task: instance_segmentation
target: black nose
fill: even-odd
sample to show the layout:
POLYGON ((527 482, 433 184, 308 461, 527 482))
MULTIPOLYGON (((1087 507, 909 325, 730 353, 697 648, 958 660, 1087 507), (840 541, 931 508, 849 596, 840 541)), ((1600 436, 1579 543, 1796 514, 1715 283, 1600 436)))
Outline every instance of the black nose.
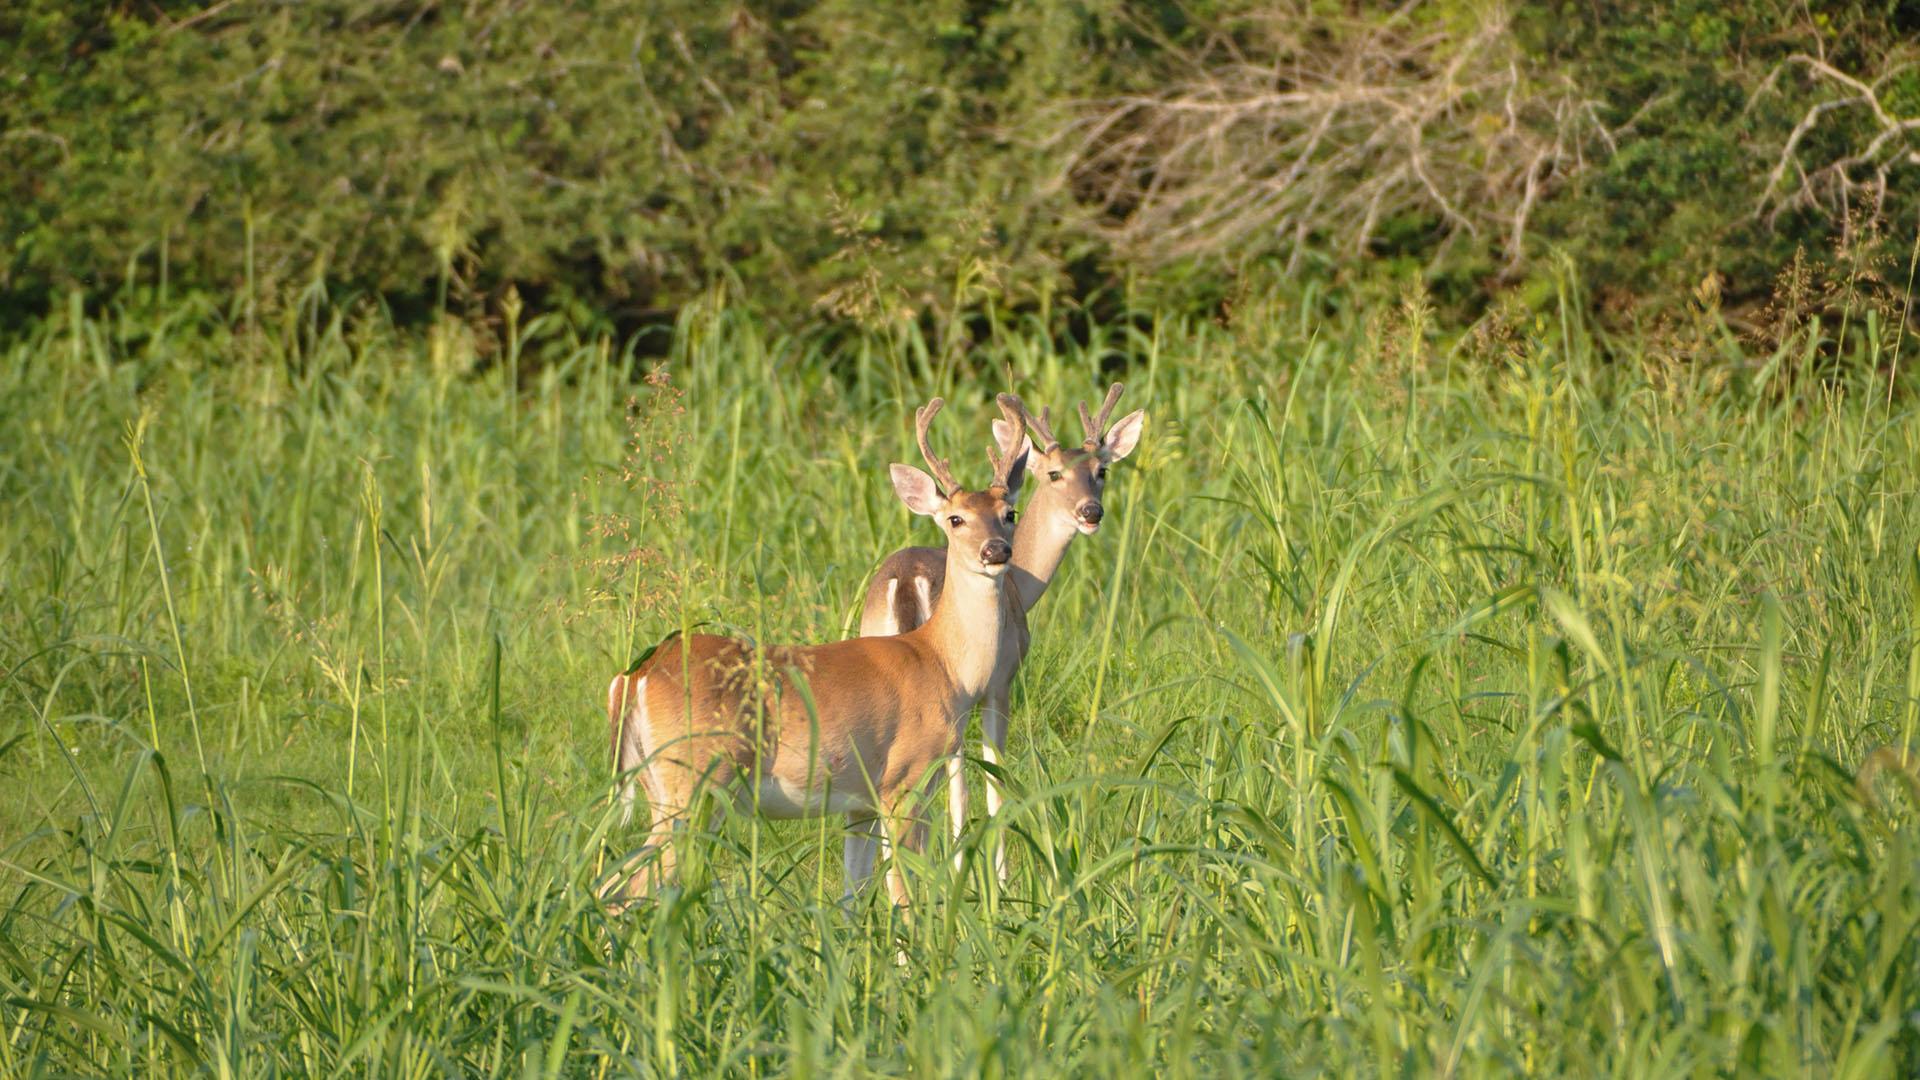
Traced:
POLYGON ((1011 556, 1011 545, 1004 539, 995 538, 987 541, 983 546, 981 552, 981 558, 984 565, 999 565, 1007 563, 1011 556))
POLYGON ((1096 525, 1102 521, 1103 515, 1103 507, 1098 501, 1091 501, 1080 506, 1077 512, 1080 519, 1087 524, 1096 525))

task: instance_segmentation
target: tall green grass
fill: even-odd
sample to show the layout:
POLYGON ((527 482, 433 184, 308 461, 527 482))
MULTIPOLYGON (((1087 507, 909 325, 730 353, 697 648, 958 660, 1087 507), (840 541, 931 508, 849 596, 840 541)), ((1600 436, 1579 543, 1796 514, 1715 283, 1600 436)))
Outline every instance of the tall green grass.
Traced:
POLYGON ((1857 778, 1876 748, 1914 746, 1920 711, 1920 423, 1880 370, 1815 381, 1808 338, 1761 357, 1716 339, 1720 359, 1671 364, 1654 347, 1617 343, 1607 360, 1571 316, 1437 348, 1415 318, 1346 325, 1277 314, 1093 333, 1065 353, 1011 324, 964 366, 875 345, 831 352, 706 303, 684 317, 661 387, 629 353, 533 318, 484 364, 458 333, 413 341, 313 300, 234 338, 191 310, 167 319, 71 316, 5 348, 0 385, 0 1073, 686 1075, 1431 1073, 1901 1075, 1920 1069, 1920 844, 1901 751, 1882 753, 1878 781, 1857 778), (977 473, 995 377, 1060 409, 1122 372, 1150 427, 1110 490, 1112 528, 1079 544, 1040 610, 1016 702, 1007 812, 969 825, 958 874, 935 852, 915 865, 913 914, 839 906, 838 823, 726 820, 700 840, 683 884, 617 919, 594 906, 591 887, 641 840, 609 810, 602 692, 609 676, 665 631, 702 622, 786 642, 849 634, 867 570, 893 546, 926 541, 881 482, 886 462, 911 458, 910 406, 939 391, 956 401, 940 436, 977 473), (998 888, 986 863, 996 829, 1012 842, 1013 880, 998 888))

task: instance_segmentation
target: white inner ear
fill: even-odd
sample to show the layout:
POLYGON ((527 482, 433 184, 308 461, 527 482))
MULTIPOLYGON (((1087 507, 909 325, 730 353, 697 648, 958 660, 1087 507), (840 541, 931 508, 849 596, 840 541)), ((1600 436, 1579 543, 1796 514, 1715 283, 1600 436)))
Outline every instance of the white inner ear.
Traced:
POLYGON ((1142 434, 1146 417, 1144 410, 1136 410, 1115 423, 1106 434, 1101 449, 1101 455, 1105 460, 1115 461, 1125 458, 1135 449, 1142 434))
POLYGON ((890 466, 890 476, 895 492, 905 505, 914 513, 927 516, 935 515, 945 503, 936 483, 928 474, 916 468, 896 463, 890 466))
POLYGON ((996 449, 1006 445, 1008 431, 1008 422, 1004 419, 996 419, 991 422, 993 436, 996 449))

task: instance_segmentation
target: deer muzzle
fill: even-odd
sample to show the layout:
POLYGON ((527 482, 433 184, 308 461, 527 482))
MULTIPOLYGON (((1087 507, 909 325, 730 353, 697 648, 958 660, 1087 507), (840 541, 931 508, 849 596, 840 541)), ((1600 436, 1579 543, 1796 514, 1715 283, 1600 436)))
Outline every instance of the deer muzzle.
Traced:
POLYGON ((989 567, 1002 567, 1010 561, 1012 551, 1010 543, 1004 539, 996 537, 988 540, 982 546, 980 553, 980 558, 983 565, 989 567))

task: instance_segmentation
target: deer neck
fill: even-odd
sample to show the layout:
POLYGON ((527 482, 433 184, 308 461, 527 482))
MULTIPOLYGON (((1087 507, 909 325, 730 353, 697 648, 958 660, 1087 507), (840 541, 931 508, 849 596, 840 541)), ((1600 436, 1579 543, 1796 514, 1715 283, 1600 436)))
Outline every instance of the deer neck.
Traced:
POLYGON ((1061 563, 1068 547, 1078 532, 1071 520, 1071 508, 1057 503, 1046 488, 1035 496, 1022 515, 1014 535, 1010 575, 1023 611, 1030 611, 1044 594, 1061 563))
POLYGON ((1004 625, 1003 588, 1012 573, 992 578, 967 567, 958 566, 949 558, 945 581, 925 628, 943 658, 958 690, 969 697, 978 696, 986 687, 997 663, 1004 625))

